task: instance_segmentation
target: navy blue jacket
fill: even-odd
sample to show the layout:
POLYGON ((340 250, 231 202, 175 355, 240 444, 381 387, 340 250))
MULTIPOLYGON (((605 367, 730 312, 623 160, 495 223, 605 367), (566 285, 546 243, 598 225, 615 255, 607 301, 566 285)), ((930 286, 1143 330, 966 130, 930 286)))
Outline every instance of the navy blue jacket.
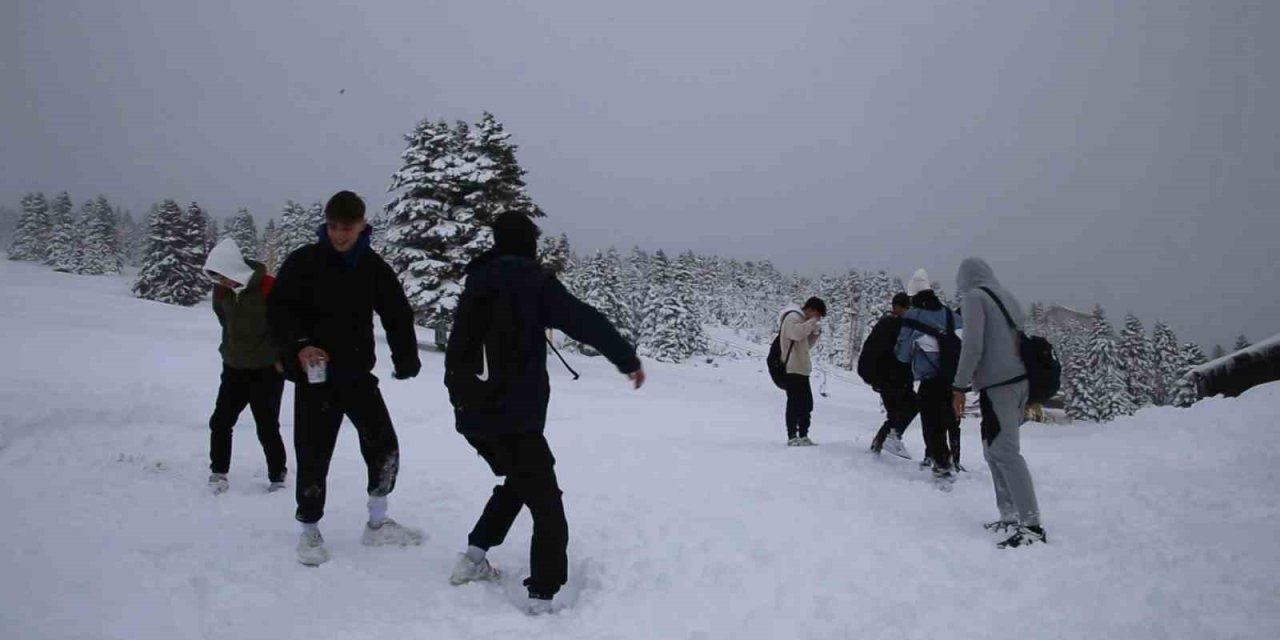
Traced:
POLYGON ((455 412, 456 429, 465 435, 496 435, 518 433, 540 433, 544 430, 550 389, 546 365, 545 329, 558 329, 575 340, 593 347, 625 374, 639 370, 641 365, 633 347, 616 330, 604 315, 571 295, 556 278, 533 259, 489 251, 468 265, 466 284, 456 309, 446 351, 445 380, 455 412), (503 361, 500 354, 483 354, 479 346, 489 319, 486 300, 495 295, 509 295, 521 343, 526 346, 518 356, 519 362, 511 366, 513 378, 505 379, 497 406, 470 401, 457 391, 471 381, 461 378, 469 375, 481 379, 494 374, 487 372, 488 362, 503 361))

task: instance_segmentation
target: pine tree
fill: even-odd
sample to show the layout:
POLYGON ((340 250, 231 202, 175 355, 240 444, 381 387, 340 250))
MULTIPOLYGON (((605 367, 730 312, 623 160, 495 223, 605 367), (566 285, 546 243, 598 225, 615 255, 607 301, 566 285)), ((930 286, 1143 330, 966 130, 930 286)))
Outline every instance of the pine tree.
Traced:
MULTIPOLYGON (((631 309, 624 293, 620 269, 621 262, 616 250, 610 249, 608 253, 597 252, 580 263, 579 273, 575 280, 576 293, 581 300, 597 309, 613 323, 623 337, 634 344, 634 336, 630 324, 631 309)), ((578 345, 579 350, 592 354, 589 347, 578 345)))
POLYGON ((1175 389, 1173 404, 1179 407, 1189 407, 1200 399, 1197 381, 1199 376, 1193 370, 1207 361, 1200 347, 1193 343, 1188 343, 1183 346, 1182 352, 1183 370, 1179 377, 1175 389))
POLYGON ((685 300, 683 290, 687 286, 680 283, 679 268, 668 260, 664 252, 659 250, 653 257, 648 279, 649 285, 644 312, 644 324, 642 328, 640 348, 641 354, 662 362, 679 362, 693 354, 692 344, 696 343, 702 332, 685 300))
POLYGON ((1176 336, 1170 327, 1162 322, 1157 322, 1153 328, 1152 349, 1153 372, 1152 385, 1154 403, 1158 406, 1166 406, 1173 403, 1177 382, 1183 372, 1183 354, 1176 336))
POLYGON ((1085 419, 1097 422, 1105 422, 1132 413, 1132 403, 1128 396, 1122 364, 1117 349, 1114 332, 1101 307, 1097 306, 1094 311, 1087 352, 1084 364, 1084 403, 1082 407, 1085 419))
POLYGON ((1237 337, 1237 338, 1233 348, 1233 352, 1238 351, 1249 348, 1251 345, 1250 341, 1242 334, 1237 337))
POLYGON ((259 243, 257 227, 253 218, 246 208, 240 208, 236 214, 224 226, 225 236, 232 239, 240 249, 243 256, 249 260, 259 260, 259 243))
POLYGON ((208 215, 194 200, 188 207, 186 214, 187 224, 191 230, 187 233, 195 232, 196 245, 201 265, 217 240, 217 228, 208 215))
POLYGON ((275 253, 278 268, 291 253, 299 248, 314 243, 316 239, 317 228, 323 221, 323 216, 318 221, 315 217, 314 209, 310 212, 301 205, 289 199, 283 209, 278 227, 277 226, 275 253))
POLYGON ((543 267, 555 274, 562 275, 570 266, 570 255, 571 251, 567 235, 562 234, 558 236, 545 236, 539 240, 539 261, 543 267))
POLYGON ((50 231, 46 264, 60 271, 74 271, 79 250, 79 238, 76 227, 77 220, 69 194, 64 191, 55 198, 49 209, 49 219, 50 231))
POLYGON ((1225 348, 1220 344, 1215 344, 1212 350, 1212 354, 1211 358, 1215 360, 1226 356, 1227 352, 1225 348))
POLYGON ((201 271, 203 263, 205 224, 182 210, 174 200, 165 200, 161 205, 153 207, 148 223, 149 236, 148 251, 133 287, 134 295, 140 298, 190 307, 204 299, 211 286, 201 271))
POLYGON ((274 219, 269 219, 263 230, 259 252, 268 271, 274 273, 278 270, 283 258, 279 252, 279 233, 274 219))
POLYGON ((210 252, 220 239, 222 234, 219 228, 219 225, 216 219, 206 214, 206 227, 204 235, 204 251, 206 255, 210 252))
POLYGON ((50 225, 48 204, 43 193, 29 193, 21 200, 22 212, 9 253, 9 259, 14 260, 45 262, 49 252, 49 235, 50 225))
POLYGON ((1088 420, 1090 415, 1089 409, 1092 401, 1092 395, 1086 383, 1086 372, 1085 363, 1087 359, 1090 332, 1076 321, 1072 321, 1069 325, 1049 338, 1054 344, 1062 366, 1062 392, 1067 413, 1073 420, 1088 420))
POLYGON ((529 198, 510 138, 498 121, 487 112, 474 127, 460 121, 453 127, 442 121, 422 120, 406 138, 406 150, 401 154, 402 168, 393 175, 389 190, 397 193, 385 209, 384 257, 401 278, 420 323, 430 327, 447 325, 460 294, 467 264, 492 245, 490 225, 499 214, 514 210, 536 218, 545 214, 529 198))
POLYGON ((1127 314, 1125 318, 1125 326, 1121 333, 1118 349, 1127 391, 1135 409, 1151 405, 1153 401, 1153 392, 1151 380, 1152 361, 1150 344, 1140 320, 1132 314, 1127 314))
POLYGON ((75 267, 75 273, 91 275, 118 274, 123 266, 118 242, 115 213, 105 197, 99 196, 96 200, 84 203, 81 218, 82 239, 75 267))

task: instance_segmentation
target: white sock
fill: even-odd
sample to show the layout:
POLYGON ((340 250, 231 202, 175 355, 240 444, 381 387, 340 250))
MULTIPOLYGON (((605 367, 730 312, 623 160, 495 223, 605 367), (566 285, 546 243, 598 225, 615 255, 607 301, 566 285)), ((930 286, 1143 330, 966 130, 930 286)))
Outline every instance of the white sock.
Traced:
POLYGON ((380 527, 386 519, 388 508, 388 500, 386 496, 371 496, 367 502, 368 507, 369 517, 368 522, 371 527, 376 528, 380 527))
POLYGON ((468 547, 464 554, 468 559, 477 564, 481 562, 485 559, 487 552, 485 549, 473 546, 468 546, 468 547))
POLYGON ((300 523, 304 534, 305 533, 312 532, 319 533, 318 523, 300 523))

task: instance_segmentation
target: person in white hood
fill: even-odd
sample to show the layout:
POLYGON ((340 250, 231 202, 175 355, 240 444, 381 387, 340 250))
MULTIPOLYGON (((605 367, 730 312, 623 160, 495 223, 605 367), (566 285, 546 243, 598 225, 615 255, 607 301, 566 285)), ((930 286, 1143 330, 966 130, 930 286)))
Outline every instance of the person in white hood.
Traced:
POLYGON ((204 273, 215 284, 212 299, 213 309, 222 329, 220 351, 223 363, 221 381, 214 411, 210 419, 210 488, 215 494, 227 492, 233 429, 240 415, 247 406, 251 409, 257 428, 257 436, 266 457, 269 488, 272 492, 284 486, 286 471, 286 450, 280 434, 279 415, 284 380, 280 370, 279 358, 267 321, 267 299, 274 281, 261 263, 245 259, 235 241, 228 238, 217 244, 210 253, 204 266, 204 273))
POLYGON ((818 297, 810 297, 801 308, 790 307, 782 312, 779 345, 784 358, 785 370, 785 388, 787 395, 785 418, 788 435, 787 446, 810 446, 814 444, 808 436, 813 408, 813 397, 809 378, 812 370, 810 351, 821 335, 820 321, 827 313, 825 302, 818 297))

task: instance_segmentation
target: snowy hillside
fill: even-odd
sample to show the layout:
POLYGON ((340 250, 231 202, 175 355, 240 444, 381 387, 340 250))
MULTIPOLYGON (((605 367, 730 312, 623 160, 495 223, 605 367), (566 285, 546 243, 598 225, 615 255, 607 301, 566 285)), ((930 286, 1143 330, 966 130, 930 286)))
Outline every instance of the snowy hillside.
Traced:
MULTIPOLYGON (((869 456, 865 448, 881 419, 877 397, 845 375, 831 377, 814 413, 815 448, 785 448, 781 393, 772 387, 758 358, 668 365, 649 362, 650 383, 636 393, 601 359, 565 354, 583 378, 574 383, 555 360, 548 436, 556 453, 571 529, 571 575, 558 615, 530 619, 515 610, 501 586, 448 586, 447 575, 495 480, 455 431, 443 387, 441 354, 426 351, 422 376, 407 382, 391 381, 384 347, 377 372, 400 436, 403 462, 390 513, 431 535, 421 548, 395 549, 361 547, 365 475, 353 430, 344 427, 333 465, 323 530, 335 559, 317 570, 296 563, 293 492, 265 493, 265 468, 247 411, 237 432, 228 495, 206 492, 209 416, 218 380, 217 324, 209 307, 182 308, 132 299, 124 278, 73 276, 0 259, 0 329, 7 340, 0 387, 0 632, 4 638, 236 639, 419 638, 947 638, 1274 638, 1280 631, 1280 467, 1275 461, 1280 384, 1266 385, 1233 400, 1209 399, 1189 409, 1150 409, 1105 425, 1027 426, 1022 446, 1035 475, 1050 545, 1000 551, 979 524, 996 516, 974 420, 964 424, 964 474, 950 495, 935 490, 913 463, 869 456)), ((529 519, 523 514, 507 543, 489 556, 518 580, 527 565, 529 519)), ((282 414, 286 443, 292 436, 291 387, 282 414)), ((918 458, 922 448, 918 421, 907 434, 908 446, 918 458)))

